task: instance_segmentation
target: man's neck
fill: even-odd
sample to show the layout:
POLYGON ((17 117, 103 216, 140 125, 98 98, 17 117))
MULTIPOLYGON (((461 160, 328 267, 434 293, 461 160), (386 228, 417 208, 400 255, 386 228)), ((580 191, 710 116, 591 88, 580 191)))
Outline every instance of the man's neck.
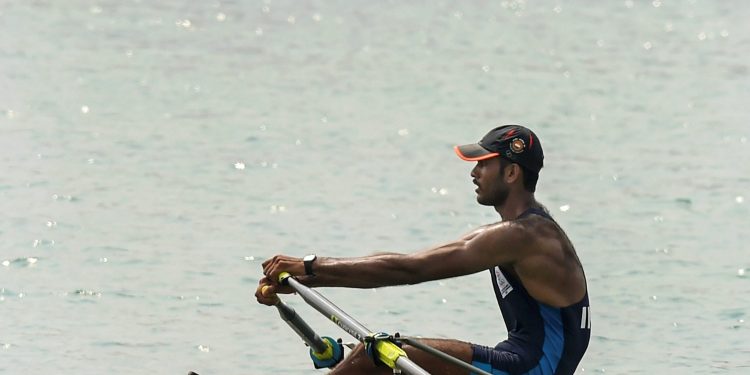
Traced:
POLYGON ((530 208, 539 206, 534 197, 535 194, 524 191, 517 193, 510 193, 510 194, 502 206, 495 206, 495 210, 500 214, 502 221, 506 221, 515 219, 530 208))

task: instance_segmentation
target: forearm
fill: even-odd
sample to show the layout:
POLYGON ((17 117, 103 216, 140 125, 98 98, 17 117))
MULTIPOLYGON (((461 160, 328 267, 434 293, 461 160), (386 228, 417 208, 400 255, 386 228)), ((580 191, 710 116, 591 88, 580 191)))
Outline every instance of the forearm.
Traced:
POLYGON ((508 231, 519 231, 507 225, 497 224, 482 227, 458 240, 410 254, 382 253, 356 258, 335 258, 319 257, 312 264, 313 275, 307 276, 302 259, 283 255, 277 255, 263 262, 264 275, 275 281, 282 272, 287 272, 298 277, 303 284, 312 287, 329 287, 374 288, 386 286, 412 284, 470 274, 487 269, 495 265, 512 263, 525 253, 524 247, 517 245, 529 242, 526 238, 508 231), (493 228, 496 233, 489 232, 493 228), (503 242, 502 238, 510 239, 503 242), (497 249, 512 249, 501 251, 497 249))
POLYGON ((305 279, 305 284, 311 287, 338 287, 361 288, 374 288, 393 285, 414 284, 421 281, 415 266, 416 261, 409 255, 394 253, 381 253, 363 257, 351 258, 334 258, 320 257, 314 262, 313 270, 316 276, 305 279))

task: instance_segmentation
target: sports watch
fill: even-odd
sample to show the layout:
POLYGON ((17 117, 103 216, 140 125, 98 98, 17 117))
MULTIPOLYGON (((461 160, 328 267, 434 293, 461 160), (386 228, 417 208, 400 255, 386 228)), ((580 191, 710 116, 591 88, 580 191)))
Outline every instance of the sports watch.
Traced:
POLYGON ((308 254, 310 255, 306 255, 303 259, 305 271, 306 276, 307 275, 313 276, 315 275, 312 269, 312 265, 313 263, 317 258, 318 257, 314 254, 308 254))

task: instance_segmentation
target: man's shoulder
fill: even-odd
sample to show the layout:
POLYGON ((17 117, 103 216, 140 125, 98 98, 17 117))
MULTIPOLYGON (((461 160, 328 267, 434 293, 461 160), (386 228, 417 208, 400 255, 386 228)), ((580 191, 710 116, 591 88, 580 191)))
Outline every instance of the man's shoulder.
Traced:
POLYGON ((538 229, 535 229, 536 224, 517 219, 498 222, 484 226, 483 227, 483 232, 487 235, 493 237, 502 242, 505 247, 500 247, 507 251, 509 246, 519 250, 527 244, 531 242, 534 238, 538 229))
POLYGON ((540 231, 545 232, 551 230, 557 233, 561 233, 562 231, 559 225, 545 210, 545 215, 535 214, 526 215, 507 222, 513 223, 533 234, 540 231))
POLYGON ((524 245, 530 250, 535 250, 535 252, 545 252, 545 250, 559 250, 562 244, 566 242, 566 235, 560 226, 553 219, 537 215, 529 215, 509 222, 516 230, 519 237, 523 239, 524 245))

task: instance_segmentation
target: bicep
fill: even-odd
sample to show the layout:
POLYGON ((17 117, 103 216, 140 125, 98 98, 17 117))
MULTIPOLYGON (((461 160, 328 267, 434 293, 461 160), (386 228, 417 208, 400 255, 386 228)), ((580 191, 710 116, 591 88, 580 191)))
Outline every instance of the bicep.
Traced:
POLYGON ((471 233, 459 240, 415 254, 418 258, 422 258, 420 263, 426 268, 421 270, 423 281, 441 279, 471 274, 488 269, 496 265, 511 263, 517 260, 519 256, 519 242, 521 242, 519 229, 506 224, 493 225, 471 233))
POLYGON ((523 249, 528 242, 528 236, 526 230, 522 226, 515 223, 501 223, 491 227, 467 241, 465 256, 474 260, 482 264, 484 269, 490 268, 497 265, 515 263, 524 253, 523 249))

